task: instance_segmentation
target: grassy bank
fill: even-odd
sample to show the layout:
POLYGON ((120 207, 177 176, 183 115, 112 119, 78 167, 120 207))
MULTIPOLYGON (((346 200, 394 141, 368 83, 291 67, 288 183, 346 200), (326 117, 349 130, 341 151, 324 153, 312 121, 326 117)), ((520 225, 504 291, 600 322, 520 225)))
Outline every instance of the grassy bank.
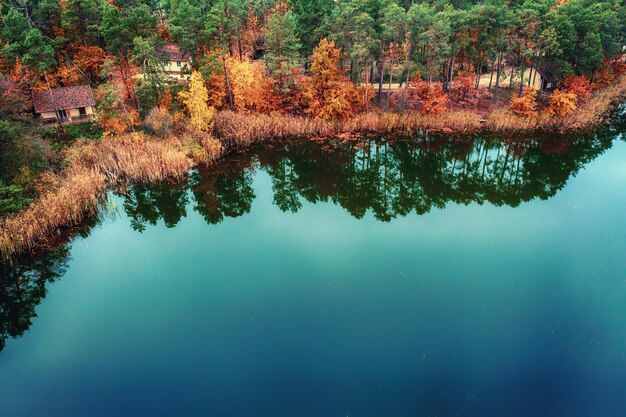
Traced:
POLYGON ((517 116, 507 109, 500 108, 483 117, 471 111, 454 111, 436 116, 425 116, 415 112, 397 113, 368 112, 345 121, 332 121, 292 116, 220 112, 214 118, 213 134, 200 134, 185 128, 178 129, 164 138, 157 138, 141 133, 135 133, 99 140, 79 140, 66 151, 63 160, 64 168, 58 173, 45 172, 38 177, 40 192, 25 209, 0 220, 0 260, 8 260, 15 255, 29 252, 55 234, 60 228, 75 226, 89 216, 95 215, 101 206, 106 189, 122 182, 154 182, 165 179, 183 177, 192 166, 218 160, 227 149, 240 150, 269 140, 292 138, 328 138, 364 134, 409 135, 424 132, 462 135, 479 133, 500 134, 562 133, 587 130, 601 123, 613 108, 626 97, 626 77, 622 77, 610 86, 597 91, 573 113, 565 117, 551 117, 546 114, 527 118, 517 116))

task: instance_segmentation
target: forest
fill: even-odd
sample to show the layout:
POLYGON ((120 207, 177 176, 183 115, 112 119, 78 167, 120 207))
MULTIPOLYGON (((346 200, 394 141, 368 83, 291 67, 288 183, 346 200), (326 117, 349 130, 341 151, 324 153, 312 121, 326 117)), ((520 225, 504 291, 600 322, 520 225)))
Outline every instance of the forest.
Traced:
POLYGON ((464 134, 480 132, 513 133, 586 129, 598 124, 610 109, 626 95, 626 65, 624 61, 626 8, 622 1, 558 0, 503 1, 315 0, 0 0, 0 219, 0 251, 5 254, 22 251, 59 226, 79 223, 87 213, 95 213, 107 186, 124 181, 149 182, 185 175, 189 167, 215 161, 226 152, 273 139, 324 137, 346 139, 349 135, 375 133, 412 135, 425 132, 464 134))
MULTIPOLYGON (((503 97, 520 116, 539 112, 543 91, 560 86, 546 104, 550 112, 564 116, 595 89, 624 73, 623 53, 626 18, 624 2, 579 0, 474 1, 314 0, 283 1, 267 0, 2 0, 1 4, 2 73, 5 80, 1 105, 3 113, 28 110, 30 90, 87 84, 97 89, 99 120, 106 132, 121 133, 144 121, 162 125, 168 117, 155 109, 166 110, 175 116, 229 109, 233 111, 302 114, 328 119, 341 119, 376 106, 389 110, 415 108, 425 113, 440 113, 450 108, 474 107, 487 95, 493 104, 501 99, 499 92, 504 82, 513 93, 503 97), (161 46, 173 42, 189 60, 190 89, 169 81, 164 66, 168 63, 161 46)), ((199 114, 195 121, 198 127, 206 126, 207 114, 199 114)))

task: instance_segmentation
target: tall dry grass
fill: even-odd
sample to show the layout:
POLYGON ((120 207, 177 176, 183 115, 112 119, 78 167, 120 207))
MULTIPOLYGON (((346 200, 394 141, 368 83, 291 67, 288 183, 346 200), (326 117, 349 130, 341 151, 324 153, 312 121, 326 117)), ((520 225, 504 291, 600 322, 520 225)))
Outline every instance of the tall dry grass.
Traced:
POLYGON ((153 182, 170 178, 181 178, 196 162, 205 162, 219 158, 223 152, 221 144, 207 135, 194 136, 186 133, 177 138, 172 137, 162 140, 153 140, 141 134, 130 134, 101 141, 84 141, 77 144, 70 150, 66 158, 68 166, 61 175, 48 176, 48 190, 44 192, 24 210, 0 221, 0 258, 7 260, 14 255, 31 250, 51 235, 60 227, 77 225, 88 216, 95 214, 102 202, 107 186, 123 180, 138 182, 153 182))
POLYGON ((337 130, 336 123, 331 122, 316 118, 301 117, 276 114, 244 114, 227 111, 221 111, 214 118, 214 132, 226 146, 230 146, 238 148, 248 147, 252 144, 272 139, 291 138, 302 138, 316 136, 329 136, 335 134, 337 130))

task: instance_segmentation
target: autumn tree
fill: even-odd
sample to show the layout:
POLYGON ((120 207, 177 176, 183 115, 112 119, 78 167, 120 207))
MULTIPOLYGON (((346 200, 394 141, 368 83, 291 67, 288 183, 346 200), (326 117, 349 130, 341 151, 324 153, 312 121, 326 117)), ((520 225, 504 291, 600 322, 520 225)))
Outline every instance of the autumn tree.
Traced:
POLYGON ((513 112, 519 116, 530 117, 536 116, 537 112, 537 91, 531 88, 526 88, 521 98, 516 96, 511 99, 510 107, 513 112))
POLYGON ((193 71, 188 91, 184 90, 179 93, 183 103, 186 107, 190 115, 191 121, 191 126, 195 129, 201 131, 209 131, 212 126, 212 120, 214 113, 214 108, 208 106, 207 102, 208 98, 208 92, 201 74, 197 71, 193 71))
POLYGON ((356 91, 353 85, 343 73, 339 67, 339 61, 341 57, 341 50, 335 46, 334 42, 323 38, 313 52, 311 68, 311 77, 305 84, 303 94, 308 106, 307 112, 313 116, 325 119, 339 119, 348 117, 352 115, 357 101, 356 91))
POLYGON ((452 84, 452 87, 449 94, 452 102, 456 107, 467 108, 474 106, 478 103, 479 93, 475 88, 475 77, 471 74, 468 75, 457 77, 452 84))
POLYGON ((577 76, 570 76, 566 78, 563 82, 563 87, 566 91, 575 95, 576 102, 579 104, 590 96, 593 88, 592 84, 588 78, 583 75, 577 76))
POLYGON ((576 108, 576 104, 577 98, 576 94, 570 91, 566 90, 556 90, 551 94, 548 109, 549 113, 554 116, 565 116, 573 112, 576 108))

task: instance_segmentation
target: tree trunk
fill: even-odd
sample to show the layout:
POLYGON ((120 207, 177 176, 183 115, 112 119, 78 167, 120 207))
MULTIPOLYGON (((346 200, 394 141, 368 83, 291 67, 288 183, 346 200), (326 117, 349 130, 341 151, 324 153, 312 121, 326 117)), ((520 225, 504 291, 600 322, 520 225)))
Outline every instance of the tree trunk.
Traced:
POLYGON ((481 56, 478 67, 476 73, 477 73, 476 80, 475 89, 478 89, 480 85, 480 79, 482 74, 483 56, 481 56))
POLYGON ((226 59, 227 58, 223 57, 223 69, 225 77, 225 81, 226 87, 229 106, 230 110, 234 112, 234 101, 231 87, 230 80, 226 64, 226 59))
MULTIPOLYGON (((371 72, 372 71, 368 71, 367 67, 364 68, 365 75, 365 79, 364 98, 364 104, 367 109, 369 107, 368 92, 368 85, 370 81, 369 77, 368 76, 371 72)), ((370 70, 373 69, 373 66, 370 66, 370 70)))
POLYGON ((389 71, 390 71, 389 75, 389 79, 387 97, 387 108, 389 108, 391 92, 392 81, 393 75, 393 60, 390 61, 390 66, 389 71))
POLYGON ((496 60, 495 60, 491 63, 490 78, 488 88, 490 91, 492 87, 493 76, 494 74, 494 71, 496 60))
POLYGON ((513 63, 510 76, 509 83, 509 88, 513 88, 513 78, 515 73, 516 67, 516 65, 514 61, 513 63))
POLYGON ((54 110, 57 123, 60 129, 63 130, 63 125, 60 119, 60 115, 53 95, 47 74, 47 72, 43 73, 45 79, 48 91, 52 105, 54 110))
POLYGON ((492 102, 496 104, 497 98, 497 93, 498 93, 500 77, 502 60, 502 52, 500 52, 498 56, 497 64, 496 79, 496 83, 494 89, 494 94, 492 98, 492 102))
POLYGON ((520 68, 520 83, 518 93, 518 97, 522 97, 523 92, 524 88, 524 80, 525 66, 523 63, 522 66, 520 68))
POLYGON ((383 79, 384 65, 384 61, 381 57, 379 64, 379 75, 378 90, 377 103, 380 107, 382 100, 382 95, 383 79))

